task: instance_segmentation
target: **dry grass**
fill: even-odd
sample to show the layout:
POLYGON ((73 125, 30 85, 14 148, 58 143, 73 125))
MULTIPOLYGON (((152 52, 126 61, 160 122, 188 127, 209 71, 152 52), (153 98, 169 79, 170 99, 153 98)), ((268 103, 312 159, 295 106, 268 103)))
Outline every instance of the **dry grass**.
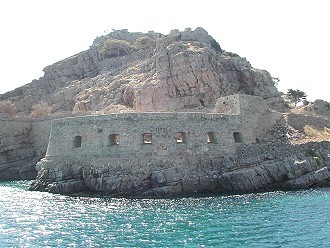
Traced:
POLYGON ((0 101, 0 113, 4 113, 10 115, 10 116, 14 116, 17 112, 15 105, 10 101, 6 100, 7 101, 0 101))
POLYGON ((306 135, 307 136, 313 138, 320 138, 329 139, 330 137, 330 129, 326 127, 314 127, 307 125, 304 127, 304 131, 306 135))
POLYGON ((330 141, 330 128, 324 127, 314 127, 307 125, 304 128, 305 136, 306 134, 305 138, 295 141, 291 141, 291 143, 298 144, 310 142, 330 141))
POLYGON ((298 144, 309 142, 315 142, 326 141, 330 141, 330 128, 324 127, 315 127, 307 125, 304 128, 305 138, 295 141, 291 141, 291 143, 298 144))
POLYGON ((52 113, 52 107, 50 106, 46 103, 40 103, 32 106, 32 108, 31 117, 36 118, 43 116, 48 115, 51 113, 52 113))

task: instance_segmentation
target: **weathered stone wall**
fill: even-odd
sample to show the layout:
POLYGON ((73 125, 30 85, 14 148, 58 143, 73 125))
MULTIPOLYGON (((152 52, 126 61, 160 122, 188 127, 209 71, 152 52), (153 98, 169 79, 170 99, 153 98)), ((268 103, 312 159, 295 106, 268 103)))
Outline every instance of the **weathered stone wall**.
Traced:
POLYGON ((49 138, 51 130, 51 126, 53 119, 54 118, 43 118, 45 119, 41 119, 33 121, 32 122, 31 138, 33 142, 34 147, 36 151, 37 162, 38 161, 45 156, 47 149, 49 141, 49 138))
POLYGON ((267 105, 261 97, 242 94, 236 94, 232 95, 218 98, 215 107, 214 112, 232 115, 241 115, 241 130, 244 130, 245 135, 244 140, 245 143, 255 143, 261 140, 265 140, 266 139, 265 135, 270 128, 275 125, 282 120, 284 125, 284 120, 281 113, 269 110, 267 105))
POLYGON ((231 154, 235 152, 235 143, 233 135, 234 132, 241 132, 240 127, 240 117, 217 114, 191 113, 128 113, 126 114, 114 114, 110 115, 69 118, 54 120, 47 154, 47 158, 52 159, 58 158, 61 159, 70 157, 76 159, 82 157, 89 157, 93 156, 114 158, 114 159, 142 157, 154 157, 158 159, 163 156, 179 156, 183 154, 191 156, 199 156, 205 153, 210 155, 231 154), (150 133, 152 136, 152 144, 143 144, 143 133, 150 133), (119 145, 109 145, 111 134, 117 134, 119 138, 119 145), (74 148, 74 138, 81 135, 81 147, 74 148), (177 143, 176 137, 179 132, 184 134, 183 142, 177 143), (207 138, 207 132, 212 132, 214 141, 208 143, 207 138))
POLYGON ((185 154, 191 156, 198 156, 206 153, 211 156, 235 153, 236 149, 235 143, 244 143, 249 144, 257 142, 258 135, 266 132, 277 120, 267 108, 262 98, 248 95, 235 95, 219 98, 216 111, 231 107, 237 110, 235 115, 232 111, 223 111, 223 113, 191 113, 187 112, 181 113, 133 113, 92 116, 58 119, 53 122, 51 135, 46 158, 63 157, 71 157, 90 156, 124 158, 170 156, 176 154, 185 154), (152 137, 152 144, 144 144, 142 139, 143 133, 150 133, 152 137), (111 139, 114 135, 118 135, 119 145, 111 146, 111 139), (81 136, 81 146, 74 148, 74 139, 81 136), (183 142, 177 143, 176 138, 177 134, 182 132, 183 142), (233 137, 236 132, 239 137, 233 137), (227 106, 222 109, 221 105, 227 106))

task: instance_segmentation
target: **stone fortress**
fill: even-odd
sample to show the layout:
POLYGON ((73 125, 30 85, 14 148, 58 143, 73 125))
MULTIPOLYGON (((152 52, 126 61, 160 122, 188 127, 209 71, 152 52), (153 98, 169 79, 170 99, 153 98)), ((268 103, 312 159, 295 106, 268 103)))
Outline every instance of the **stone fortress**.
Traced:
MULTIPOLYGON (((215 107, 214 113, 188 112, 129 113, 93 116, 88 116, 58 119, 53 121, 46 156, 37 165, 37 171, 47 171, 48 179, 54 183, 46 187, 52 192, 61 192, 72 193, 81 188, 84 183, 85 171, 106 171, 104 178, 111 177, 119 168, 125 172, 117 176, 117 182, 121 187, 114 186, 112 180, 102 179, 102 190, 107 191, 112 188, 113 193, 130 194, 144 188, 151 190, 145 184, 145 179, 155 172, 166 168, 172 170, 189 170, 189 166, 204 161, 208 163, 214 162, 225 156, 233 156, 236 152, 238 146, 243 143, 248 144, 257 143, 258 139, 278 121, 283 117, 279 114, 268 109, 262 98, 254 96, 237 94, 230 96, 219 98, 215 107), (138 170, 143 177, 141 181, 127 182, 128 178, 134 176, 138 170), (68 188, 61 184, 69 179, 74 186, 68 188), (84 172, 78 176, 74 171, 84 172)), ((161 184, 169 179, 157 172, 154 180, 161 184)), ((178 172, 168 177, 179 177, 183 172, 178 172)), ((193 193, 186 189, 187 193, 193 193)))
MULTIPOLYGON (((306 185, 306 181, 300 182, 302 174, 311 185, 321 185, 329 181, 330 171, 315 160, 304 157, 293 157, 307 149, 319 149, 318 144, 308 144, 312 147, 296 147, 286 144, 258 143, 267 137, 267 132, 284 120, 282 114, 269 110, 263 99, 255 96, 237 94, 219 98, 213 113, 188 112, 166 113, 131 113, 78 117, 53 120, 46 157, 37 164, 38 178, 31 188, 57 193, 97 192, 114 196, 155 196, 206 193, 250 192, 255 190, 274 189, 284 180, 283 188, 298 188, 306 185)), ((330 159, 325 151, 323 155, 328 164, 330 159)), ((320 155, 323 148, 321 145, 320 155)))
MULTIPOLYGON (((114 196, 156 196, 207 193, 243 193, 263 190, 290 189, 330 185, 330 142, 311 142, 303 144, 293 144, 288 141, 298 130, 303 131, 304 123, 310 123, 330 128, 328 119, 289 113, 280 94, 276 88, 272 77, 267 71, 253 68, 247 60, 234 53, 224 51, 216 41, 203 28, 187 29, 183 31, 173 30, 167 35, 152 32, 144 33, 131 33, 126 30, 118 30, 96 38, 89 49, 46 67, 44 76, 10 92, 0 95, 0 101, 11 101, 21 116, 29 116, 37 103, 44 103, 53 109, 52 115, 38 118, 16 118, 0 115, 0 180, 36 179, 30 189, 67 194, 93 192, 114 196)), ((324 113, 329 113, 328 104, 324 103, 324 113)))
POLYGON ((78 117, 59 119, 53 121, 49 143, 45 160, 56 160, 65 157, 66 162, 70 157, 74 160, 84 157, 110 158, 121 163, 120 159, 130 159, 134 161, 136 157, 161 158, 165 161, 172 158, 176 160, 183 156, 202 156, 206 153, 210 156, 235 154, 237 144, 244 143, 249 144, 256 143, 259 137, 263 135, 267 130, 279 120, 282 116, 276 112, 268 111, 261 98, 253 96, 239 94, 230 96, 219 98, 214 113, 188 112, 129 113, 78 117))

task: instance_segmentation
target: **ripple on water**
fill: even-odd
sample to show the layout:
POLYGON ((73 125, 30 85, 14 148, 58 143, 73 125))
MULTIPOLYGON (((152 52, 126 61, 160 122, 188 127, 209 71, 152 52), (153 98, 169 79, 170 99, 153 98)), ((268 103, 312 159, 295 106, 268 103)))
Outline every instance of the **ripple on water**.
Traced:
POLYGON ((330 189, 319 189, 291 192, 275 192, 256 194, 210 197, 171 199, 120 199, 62 196, 39 192, 27 192, 29 181, 17 182, 0 183, 0 247, 7 247, 115 247, 196 247, 200 246, 211 247, 325 247, 330 243, 330 189))

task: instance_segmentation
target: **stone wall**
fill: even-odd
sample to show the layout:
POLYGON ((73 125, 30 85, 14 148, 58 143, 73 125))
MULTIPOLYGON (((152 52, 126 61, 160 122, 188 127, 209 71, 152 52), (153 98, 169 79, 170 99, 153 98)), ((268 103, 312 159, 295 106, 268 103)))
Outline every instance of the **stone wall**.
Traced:
MULTIPOLYGON (((231 154, 235 152, 235 142, 233 132, 241 132, 240 127, 240 117, 217 114, 191 113, 127 113, 125 114, 116 114, 100 116, 93 116, 69 118, 54 120, 48 149, 46 158, 53 159, 71 158, 75 159, 83 157, 107 157, 115 159, 124 159, 128 158, 133 159, 137 157, 152 157, 158 159, 163 156, 179 156, 184 154, 191 156, 199 156, 207 153, 208 155, 231 154), (143 134, 151 134, 152 139, 151 143, 143 143, 143 134), (74 143, 75 137, 81 137, 81 146, 77 147, 74 143), (112 140, 113 135, 118 135, 119 144, 114 145, 112 140), (182 136, 182 140, 177 140, 179 134, 182 136), (208 143, 208 132, 211 137, 208 143)), ((243 141, 245 133, 242 133, 243 141)))
POLYGON ((282 120, 284 125, 284 120, 281 113, 269 110, 267 105, 261 97, 242 94, 236 94, 232 95, 218 98, 215 107, 214 112, 226 114, 231 115, 240 115, 241 119, 241 130, 244 130, 245 135, 244 139, 245 143, 255 143, 261 140, 267 139, 265 136, 268 130, 282 120))
POLYGON ((76 157, 84 156, 113 157, 117 158, 156 157, 185 154, 191 156, 198 156, 206 153, 210 156, 216 156, 236 153, 235 143, 244 143, 249 144, 257 142, 257 138, 268 130, 277 120, 268 111, 262 98, 248 95, 235 95, 219 98, 215 112, 220 111, 223 104, 230 109, 237 109, 237 115, 227 111, 220 113, 194 113, 188 112, 180 113, 132 113, 77 117, 54 120, 46 158, 76 157), (151 134, 153 143, 143 144, 143 134, 151 134), (112 145, 114 137, 118 140, 119 145, 112 145), (181 141, 176 140, 176 136, 183 136, 181 141), (79 139, 79 145, 74 143, 79 139))

